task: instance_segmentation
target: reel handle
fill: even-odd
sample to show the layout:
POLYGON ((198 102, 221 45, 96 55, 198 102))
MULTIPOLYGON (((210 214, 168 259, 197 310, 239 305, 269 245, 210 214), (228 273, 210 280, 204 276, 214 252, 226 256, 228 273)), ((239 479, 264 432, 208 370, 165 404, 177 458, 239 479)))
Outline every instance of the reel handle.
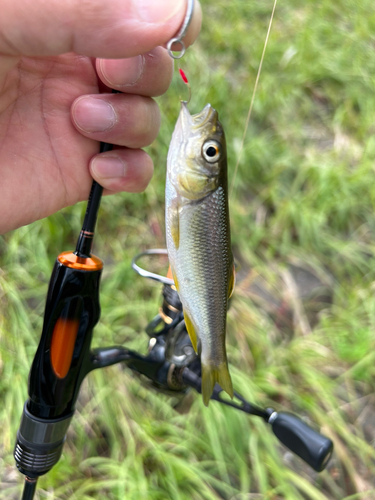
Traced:
POLYGON ((299 418, 297 416, 287 412, 279 412, 273 411, 268 420, 268 422, 272 427, 273 432, 282 443, 312 467, 315 471, 320 472, 325 469, 331 457, 333 450, 333 442, 329 439, 311 428, 299 418))

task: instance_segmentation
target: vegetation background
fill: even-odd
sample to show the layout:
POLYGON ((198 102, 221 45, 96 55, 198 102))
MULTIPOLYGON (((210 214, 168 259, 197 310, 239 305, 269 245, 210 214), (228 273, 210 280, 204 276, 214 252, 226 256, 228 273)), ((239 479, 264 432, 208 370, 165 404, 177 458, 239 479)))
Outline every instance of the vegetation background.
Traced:
MULTIPOLYGON (((84 382, 62 458, 51 472, 39 480, 39 500, 137 499, 336 500, 365 500, 375 498, 375 399, 374 395, 375 353, 374 327, 375 319, 375 190, 374 175, 375 143, 375 12, 372 0, 305 0, 279 0, 231 201, 232 234, 235 254, 241 266, 229 316, 227 347, 234 387, 252 402, 298 413, 335 441, 335 453, 327 470, 317 475, 285 449, 262 421, 212 403, 207 410, 197 394, 189 395, 175 407, 177 400, 148 390, 123 367, 116 366, 90 374, 84 382)), ((39 340, 48 281, 57 254, 74 248, 85 206, 81 204, 6 235, 0 240, 1 263, 0 406, 0 499, 19 499, 22 479, 14 465, 12 453, 22 407, 27 397, 27 375, 39 340)), ((141 250, 165 246, 163 213, 166 154, 179 109, 179 98, 187 92, 177 75, 171 89, 159 102, 163 117, 161 135, 149 149, 156 167, 153 181, 144 194, 123 194, 103 199, 94 251, 105 261, 101 290, 102 318, 95 331, 94 346, 121 344, 146 352, 145 325, 156 315, 160 302, 160 287, 136 276, 130 267, 131 258, 141 250)), ((218 109, 227 134, 230 181, 233 174, 272 8, 272 1, 203 0, 204 20, 201 38, 182 60, 192 86, 191 112, 197 112, 208 102, 218 109)))

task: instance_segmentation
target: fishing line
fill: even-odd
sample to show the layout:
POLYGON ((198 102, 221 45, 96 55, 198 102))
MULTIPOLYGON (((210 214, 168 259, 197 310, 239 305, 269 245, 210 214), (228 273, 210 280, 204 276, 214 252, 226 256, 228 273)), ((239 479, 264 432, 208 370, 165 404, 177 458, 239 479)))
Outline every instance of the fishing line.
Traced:
POLYGON ((274 1, 273 7, 269 23, 268 29, 258 70, 251 100, 246 120, 245 127, 238 155, 233 178, 231 185, 229 196, 229 199, 231 199, 233 190, 234 190, 235 181, 239 165, 249 124, 251 116, 256 93, 261 72, 264 58, 270 34, 275 11, 277 3, 277 0, 274 1))

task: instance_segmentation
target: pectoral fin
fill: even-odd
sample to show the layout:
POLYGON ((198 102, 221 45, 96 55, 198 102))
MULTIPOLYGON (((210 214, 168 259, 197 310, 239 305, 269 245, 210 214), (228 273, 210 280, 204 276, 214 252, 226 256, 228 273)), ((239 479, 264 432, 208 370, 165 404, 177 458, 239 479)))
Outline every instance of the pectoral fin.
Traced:
POLYGON ((218 366, 206 365, 202 363, 202 395, 205 406, 208 406, 210 399, 214 389, 215 383, 218 382, 222 389, 233 399, 233 388, 231 378, 228 369, 227 363, 224 362, 218 366))
POLYGON ((186 328, 188 332, 192 345, 196 354, 198 354, 198 338, 196 333, 195 328, 190 318, 186 312, 184 310, 184 316, 186 328))
POLYGON ((179 206, 177 200, 173 200, 172 204, 169 208, 169 218, 171 235, 175 246, 176 250, 178 250, 180 241, 180 237, 179 216, 179 206))

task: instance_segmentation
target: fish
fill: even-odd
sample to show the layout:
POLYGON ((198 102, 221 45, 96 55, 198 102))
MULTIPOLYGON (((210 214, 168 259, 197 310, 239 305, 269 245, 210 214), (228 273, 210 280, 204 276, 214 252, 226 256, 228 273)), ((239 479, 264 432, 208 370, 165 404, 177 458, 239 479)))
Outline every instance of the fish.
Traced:
POLYGON ((235 282, 234 261, 231 246, 228 198, 227 156, 224 130, 218 118, 218 112, 208 103, 200 113, 191 115, 186 102, 182 101, 179 115, 168 151, 166 185, 166 236, 168 256, 175 285, 182 303, 186 328, 195 352, 200 355, 202 372, 202 382, 201 391, 204 404, 208 406, 216 381, 233 399, 233 388, 228 366, 225 344, 228 301, 233 292, 235 282))

